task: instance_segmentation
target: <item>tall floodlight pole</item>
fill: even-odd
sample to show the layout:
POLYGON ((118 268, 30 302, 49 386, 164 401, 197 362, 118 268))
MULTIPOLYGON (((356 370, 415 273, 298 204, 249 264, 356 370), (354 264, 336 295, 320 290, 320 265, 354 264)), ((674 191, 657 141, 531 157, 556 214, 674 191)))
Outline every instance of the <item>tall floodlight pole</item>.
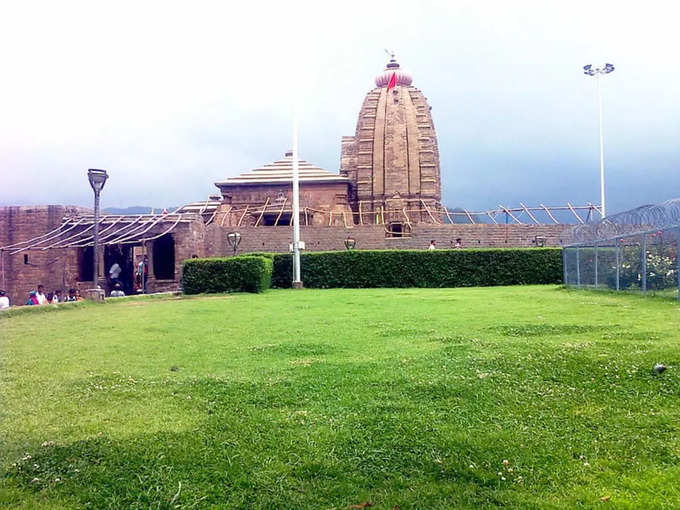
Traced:
POLYGON ((584 74, 596 77, 599 115, 599 127, 600 149, 600 167, 601 189, 601 213, 602 217, 606 217, 605 192, 604 150, 603 125, 603 112, 601 86, 600 82, 601 76, 613 72, 615 68, 612 64, 607 63, 601 67, 593 67, 591 64, 584 66, 584 74))
POLYGON ((106 170, 96 169, 88 169, 88 180, 94 192, 94 214, 93 237, 94 248, 93 251, 93 285, 95 289, 99 289, 98 280, 99 246, 99 220, 100 194, 108 177, 106 170))
POLYGON ((292 206, 293 240, 293 278, 292 287, 298 289, 303 287, 301 279, 300 266, 300 240, 299 217, 299 171, 298 148, 298 134, 297 117, 293 122, 292 160, 292 170, 293 200, 292 206))

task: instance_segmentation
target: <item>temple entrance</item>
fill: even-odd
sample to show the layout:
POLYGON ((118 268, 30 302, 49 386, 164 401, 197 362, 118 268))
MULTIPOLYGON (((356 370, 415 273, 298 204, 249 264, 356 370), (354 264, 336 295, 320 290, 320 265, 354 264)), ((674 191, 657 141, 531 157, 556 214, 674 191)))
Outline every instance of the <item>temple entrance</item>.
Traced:
POLYGON ((175 276, 175 245, 173 236, 170 234, 166 234, 157 239, 153 243, 153 255, 152 259, 153 265, 153 275, 158 280, 174 280, 175 276))
POLYGON ((125 294, 130 295, 134 293, 134 265, 132 255, 132 245, 106 245, 104 251, 104 267, 102 271, 106 278, 107 282, 107 290, 110 292, 114 286, 111 280, 109 271, 115 262, 121 266, 121 272, 118 279, 125 294))

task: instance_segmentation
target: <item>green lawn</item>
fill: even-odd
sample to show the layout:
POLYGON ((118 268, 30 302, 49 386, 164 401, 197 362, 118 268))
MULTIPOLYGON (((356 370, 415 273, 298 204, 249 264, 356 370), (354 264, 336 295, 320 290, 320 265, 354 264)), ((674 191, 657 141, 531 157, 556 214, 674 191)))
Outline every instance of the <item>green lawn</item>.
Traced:
POLYGON ((0 506, 26 508, 282 508, 341 509, 371 501, 374 508, 679 508, 680 500, 680 306, 672 300, 565 290, 552 286, 463 289, 273 290, 261 295, 201 296, 191 298, 131 299, 0 318, 0 506), (659 361, 671 368, 657 377, 650 370, 659 361))

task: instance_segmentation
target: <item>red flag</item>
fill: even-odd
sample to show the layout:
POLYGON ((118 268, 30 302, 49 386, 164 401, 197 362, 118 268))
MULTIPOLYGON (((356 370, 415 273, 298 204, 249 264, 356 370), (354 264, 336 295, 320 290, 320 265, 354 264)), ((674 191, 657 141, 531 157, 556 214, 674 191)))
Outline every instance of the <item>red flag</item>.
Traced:
POLYGON ((397 82, 396 77, 396 73, 392 73, 392 75, 388 83, 387 89, 388 93, 390 89, 396 87, 397 82))

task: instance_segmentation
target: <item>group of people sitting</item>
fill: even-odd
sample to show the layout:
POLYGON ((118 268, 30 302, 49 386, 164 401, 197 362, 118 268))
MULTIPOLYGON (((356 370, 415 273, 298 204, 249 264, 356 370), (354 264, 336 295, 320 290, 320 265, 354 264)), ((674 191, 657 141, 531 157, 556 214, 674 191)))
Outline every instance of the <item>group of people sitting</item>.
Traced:
POLYGON ((37 290, 29 292, 29 298, 25 305, 33 305, 56 304, 66 302, 74 302, 83 300, 78 289, 72 288, 68 290, 68 294, 64 295, 63 291, 59 289, 52 292, 45 293, 44 286, 42 285, 38 285, 37 290))
MULTIPOLYGON (((56 304, 67 302, 72 302, 81 301, 84 299, 81 295, 79 290, 74 288, 70 288, 66 296, 61 289, 46 293, 43 285, 38 285, 37 290, 30 291, 28 300, 25 304, 31 306, 35 305, 56 304)), ((0 310, 9 309, 11 303, 6 291, 0 289, 0 310)), ((124 297, 125 295, 120 283, 115 283, 109 297, 124 297)))

